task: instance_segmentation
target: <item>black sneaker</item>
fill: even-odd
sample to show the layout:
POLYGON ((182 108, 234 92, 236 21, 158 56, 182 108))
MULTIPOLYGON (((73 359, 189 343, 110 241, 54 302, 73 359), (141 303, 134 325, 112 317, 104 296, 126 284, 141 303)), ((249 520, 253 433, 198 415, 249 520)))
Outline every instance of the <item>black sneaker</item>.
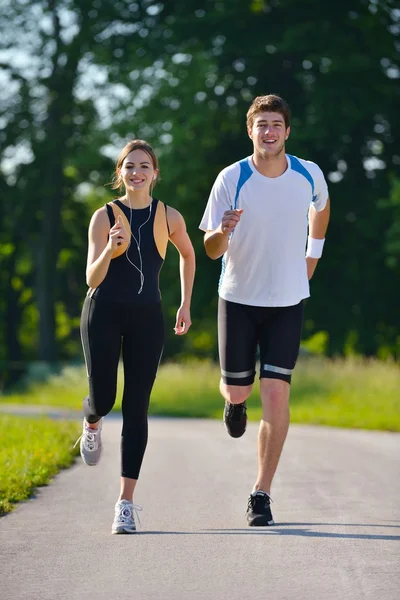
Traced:
POLYGON ((269 526, 275 524, 272 515, 270 505, 271 498, 264 491, 257 491, 254 495, 251 494, 248 501, 247 516, 248 526, 269 526))
POLYGON ((231 437, 238 438, 242 436, 246 430, 247 422, 246 406, 245 402, 238 404, 233 404, 225 401, 225 405, 223 418, 225 426, 227 431, 231 437))

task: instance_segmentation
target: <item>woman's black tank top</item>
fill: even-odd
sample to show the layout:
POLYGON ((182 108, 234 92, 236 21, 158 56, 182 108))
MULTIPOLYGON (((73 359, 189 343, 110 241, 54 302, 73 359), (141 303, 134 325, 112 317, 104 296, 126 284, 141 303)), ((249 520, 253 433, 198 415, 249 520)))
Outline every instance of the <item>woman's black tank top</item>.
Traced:
MULTIPOLYGON (((132 234, 131 243, 126 252, 120 256, 111 260, 107 275, 100 285, 94 290, 89 290, 89 295, 94 298, 137 306, 153 304, 160 302, 159 276, 165 257, 160 255, 155 236, 160 235, 160 226, 166 230, 161 232, 161 237, 167 241, 169 234, 166 206, 154 198, 151 205, 143 209, 131 209, 118 200, 114 201, 124 213, 130 224, 132 234), (155 222, 158 211, 165 213, 157 216, 157 226, 155 229, 155 222)), ((110 205, 106 204, 111 228, 115 222, 114 214, 110 205)))

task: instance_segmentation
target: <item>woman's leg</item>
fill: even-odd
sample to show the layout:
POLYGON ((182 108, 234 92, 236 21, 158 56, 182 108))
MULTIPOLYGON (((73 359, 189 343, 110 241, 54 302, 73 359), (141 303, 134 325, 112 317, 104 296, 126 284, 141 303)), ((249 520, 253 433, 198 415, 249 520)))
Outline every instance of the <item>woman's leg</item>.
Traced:
POLYGON ((140 470, 148 439, 148 409, 151 391, 155 380, 162 353, 164 341, 164 326, 161 305, 134 308, 134 315, 128 328, 124 333, 122 352, 124 368, 124 390, 122 403, 123 423, 121 443, 121 490, 120 499, 132 501, 133 494, 140 470))
POLYGON ((97 424, 101 418, 110 412, 115 402, 117 383, 117 373, 121 347, 121 312, 115 305, 87 297, 84 303, 81 320, 81 336, 89 383, 89 395, 84 399, 83 408, 86 421, 91 424, 97 424))

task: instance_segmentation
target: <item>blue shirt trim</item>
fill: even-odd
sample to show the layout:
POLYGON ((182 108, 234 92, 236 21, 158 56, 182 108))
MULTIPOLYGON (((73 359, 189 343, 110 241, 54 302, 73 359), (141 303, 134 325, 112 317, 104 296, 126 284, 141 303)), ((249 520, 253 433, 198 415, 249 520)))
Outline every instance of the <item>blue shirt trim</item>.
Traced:
POLYGON ((305 177, 311 186, 312 192, 312 200, 314 203, 317 198, 315 194, 315 186, 313 178, 309 172, 298 159, 294 156, 288 154, 287 156, 290 158, 292 170, 296 171, 301 175, 305 177))
POLYGON ((218 285, 218 293, 221 287, 226 267, 225 255, 223 255, 222 260, 222 265, 221 272, 218 285))
POLYGON ((240 173, 237 185, 233 206, 234 209, 237 209, 238 200, 240 191, 243 186, 251 176, 253 172, 251 168, 248 163, 248 158, 239 161, 240 167, 240 173))
MULTIPOLYGON (((239 162, 240 166, 240 173, 236 189, 236 191, 232 209, 237 209, 238 205, 238 200, 241 189, 251 176, 254 173, 248 163, 248 159, 246 158, 239 162)), ((222 264, 221 273, 219 281, 218 291, 221 287, 226 267, 225 254, 222 259, 222 264)), ((231 238, 234 232, 232 232, 230 236, 231 238)))

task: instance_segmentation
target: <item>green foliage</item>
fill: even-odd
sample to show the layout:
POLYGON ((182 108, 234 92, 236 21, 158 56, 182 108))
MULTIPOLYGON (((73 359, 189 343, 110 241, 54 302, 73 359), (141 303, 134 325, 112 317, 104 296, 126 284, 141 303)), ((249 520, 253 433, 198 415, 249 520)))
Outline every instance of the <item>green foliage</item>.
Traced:
POLYGON ((311 337, 307 339, 302 342, 302 347, 311 353, 315 355, 325 355, 326 353, 329 341, 329 334, 325 331, 321 331, 314 333, 311 337))
POLYGON ((29 498, 36 488, 47 484, 60 469, 68 467, 72 462, 79 449, 73 449, 73 445, 79 434, 80 426, 77 422, 65 421, 53 421, 47 418, 32 418, 0 415, 0 437, 1 441, 0 456, 0 516, 13 510, 15 503, 29 498))
MULTIPOLYGON (((293 422, 348 427, 400 431, 400 398, 398 393, 400 382, 399 366, 392 361, 369 360, 358 357, 331 360, 321 357, 306 357, 302 356, 294 373, 291 392, 291 418, 293 422)), ((179 363, 165 363, 160 368, 150 401, 150 414, 187 417, 221 418, 223 402, 219 392, 220 369, 211 361, 186 360, 179 363)), ((6 402, 60 407, 81 410, 82 400, 87 393, 87 380, 85 369, 69 367, 58 376, 52 377, 46 384, 34 385, 25 394, 15 394, 2 398, 6 402)), ((257 380, 248 403, 249 418, 256 421, 262 417, 257 380)), ((120 410, 122 393, 123 377, 120 371, 115 410, 120 410)))
MULTIPOLYGON (((110 0, 93 5, 92 0, 51 2, 35 0, 27 4, 6 0, 0 6, 0 22, 3 31, 0 70, 3 91, 0 100, 0 112, 3 126, 0 149, 0 209, 5 217, 2 221, 2 265, 3 275, 0 279, 0 290, 9 290, 0 306, 0 314, 8 323, 8 330, 0 339, 0 346, 7 361, 15 363, 37 356, 44 360, 58 360, 77 352, 77 344, 71 344, 66 335, 67 323, 60 327, 60 305, 64 305, 65 319, 76 320, 85 290, 84 277, 87 242, 87 229, 92 207, 78 199, 80 183, 96 180, 107 181, 111 163, 101 150, 109 141, 110 132, 104 128, 97 103, 100 96, 115 105, 114 85, 122 87, 119 81, 127 76, 124 61, 115 60, 126 53, 133 56, 143 43, 130 34, 146 16, 146 11, 125 0, 116 4, 110 0), (22 278, 16 279, 12 273, 30 257, 30 266, 22 278), (36 312, 38 333, 32 339, 29 325, 36 312), (34 290, 30 296, 24 293, 27 288, 34 290)), ((70 336, 79 339, 78 330, 69 326, 70 336)), ((141 67, 145 67, 147 61, 142 57, 141 67)))
POLYGON ((337 359, 330 361, 323 359, 302 360, 296 368, 292 384, 291 409, 291 421, 295 423, 309 423, 342 427, 396 431, 400 431, 400 400, 398 392, 400 381, 399 366, 391 360, 386 362, 356 357, 346 359, 337 359))
POLYGON ((392 221, 386 233, 386 248, 387 252, 386 263, 389 268, 398 270, 400 263, 400 179, 392 178, 389 196, 387 200, 381 202, 380 207, 389 211, 390 211, 392 221))
MULTIPOLYGON (((189 335, 178 339, 172 330, 180 298, 177 252, 170 250, 160 278, 167 321, 166 357, 195 353, 216 357, 216 295, 221 262, 207 259, 198 225, 215 177, 222 168, 252 152, 245 126, 245 114, 254 96, 276 91, 289 101, 293 116, 287 151, 319 163, 328 178, 332 200, 332 216, 324 256, 312 282, 312 296, 307 305, 305 338, 325 331, 328 335, 327 354, 399 355, 398 301, 394 291, 399 287, 399 101, 398 11, 393 0, 322 3, 317 0, 199 2, 147 2, 75 0, 17 2, 6 0, 0 5, 2 32, 0 117, 3 123, 0 138, 0 319, 7 326, 0 329, 0 360, 20 370, 27 360, 72 360, 81 356, 78 321, 84 293, 88 222, 93 211, 114 195, 104 185, 110 181, 114 159, 127 138, 140 137, 150 140, 159 155, 162 177, 155 194, 182 212, 196 249, 198 266, 192 309, 193 327, 189 335)), ((6 372, 4 384, 12 384, 12 372, 6 372)))
POLYGON ((357 346, 359 335, 358 337, 358 332, 354 330, 350 330, 347 335, 344 346, 344 348, 343 352, 346 357, 357 356, 357 346))
MULTIPOLYGON (((347 2, 325 4, 309 1, 286 0, 278 3, 257 2, 208 5, 206 11, 196 11, 195 2, 165 6, 162 13, 171 44, 163 52, 164 78, 153 91, 152 100, 138 113, 137 126, 139 132, 157 135, 167 124, 171 137, 169 152, 159 143, 163 167, 167 166, 169 188, 160 186, 160 195, 183 212, 196 247, 198 259, 197 286, 192 310, 201 320, 211 314, 220 264, 210 262, 204 255, 201 236, 197 229, 212 183, 220 169, 252 152, 245 130, 245 114, 253 97, 270 92, 280 93, 290 102, 293 114, 292 131, 287 145, 288 151, 315 161, 322 167, 329 181, 332 200, 332 218, 323 259, 312 284, 312 296, 307 306, 307 317, 315 324, 309 334, 326 330, 329 335, 328 354, 342 354, 348 350, 349 332, 357 332, 354 353, 375 354, 383 344, 394 356, 397 350, 398 321, 393 289, 400 284, 399 274, 389 270, 388 250, 382 243, 395 213, 394 206, 382 211, 377 200, 389 194, 389 181, 399 161, 396 127, 399 117, 393 98, 399 98, 398 52, 395 43, 395 34, 399 25, 393 2, 379 2, 369 5, 361 0, 353 3, 350 10, 347 2), (369 302, 378 289, 383 291, 380 302, 369 302)), ((178 291, 170 289, 166 300, 176 303, 178 291)), ((184 342, 186 352, 192 344, 188 337, 184 342)))

